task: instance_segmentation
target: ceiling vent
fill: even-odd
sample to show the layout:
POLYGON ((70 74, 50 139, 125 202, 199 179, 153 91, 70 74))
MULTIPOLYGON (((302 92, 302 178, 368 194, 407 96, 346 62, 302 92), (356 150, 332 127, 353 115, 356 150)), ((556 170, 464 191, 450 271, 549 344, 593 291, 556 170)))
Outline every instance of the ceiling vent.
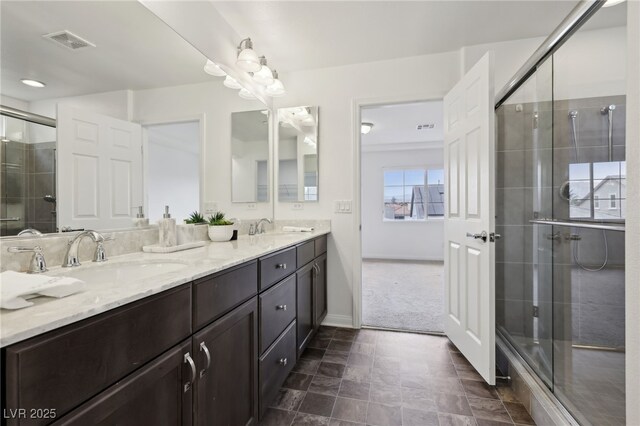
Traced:
POLYGON ((90 47, 96 47, 96 45, 66 30, 43 35, 43 37, 52 41, 59 45, 64 47, 70 50, 75 51, 90 47))
POLYGON ((430 123, 428 124, 421 124, 416 126, 416 129, 419 130, 423 130, 434 129, 435 125, 434 123, 430 123))

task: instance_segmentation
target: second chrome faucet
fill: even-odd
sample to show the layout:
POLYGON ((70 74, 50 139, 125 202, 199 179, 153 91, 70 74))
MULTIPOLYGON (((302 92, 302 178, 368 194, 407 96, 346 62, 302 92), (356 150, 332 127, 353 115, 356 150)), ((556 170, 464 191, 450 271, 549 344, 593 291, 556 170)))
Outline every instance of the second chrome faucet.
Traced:
POLYGON ((96 248, 93 261, 96 262, 103 262, 107 260, 103 243, 109 239, 104 237, 101 233, 91 230, 84 230, 86 231, 79 232, 73 239, 69 241, 68 247, 62 265, 64 267, 72 267, 79 266, 80 264, 78 256, 78 251, 80 243, 84 237, 90 237, 96 244, 96 248))

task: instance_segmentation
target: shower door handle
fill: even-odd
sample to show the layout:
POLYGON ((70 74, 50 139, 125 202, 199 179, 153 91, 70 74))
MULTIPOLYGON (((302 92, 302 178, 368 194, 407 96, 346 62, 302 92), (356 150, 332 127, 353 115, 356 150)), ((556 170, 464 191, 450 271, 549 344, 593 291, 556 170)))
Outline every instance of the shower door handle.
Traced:
POLYGON ((483 241, 484 242, 486 242, 488 238, 488 235, 486 231, 482 231, 481 233, 472 234, 467 232, 466 235, 467 237, 475 239, 479 239, 483 241))

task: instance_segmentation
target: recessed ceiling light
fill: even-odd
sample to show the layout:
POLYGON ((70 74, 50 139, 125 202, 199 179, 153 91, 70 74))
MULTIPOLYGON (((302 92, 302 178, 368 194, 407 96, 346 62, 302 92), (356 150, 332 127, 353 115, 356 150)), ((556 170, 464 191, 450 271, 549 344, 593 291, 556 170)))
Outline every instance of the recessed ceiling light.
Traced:
POLYGON ((362 122, 361 125, 361 133, 364 134, 368 134, 371 130, 373 126, 373 123, 367 122, 362 122))
POLYGON ((28 79, 21 79, 21 81, 22 83, 31 87, 40 88, 42 88, 46 86, 46 84, 42 82, 36 80, 28 79))

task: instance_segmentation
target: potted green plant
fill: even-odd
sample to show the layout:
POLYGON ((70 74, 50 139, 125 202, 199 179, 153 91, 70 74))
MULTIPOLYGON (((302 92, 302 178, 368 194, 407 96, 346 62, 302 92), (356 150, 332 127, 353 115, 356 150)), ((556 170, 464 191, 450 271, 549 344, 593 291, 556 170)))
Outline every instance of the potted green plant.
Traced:
POLYGON ((225 213, 218 211, 209 217, 208 222, 208 234, 211 241, 216 241, 220 242, 224 241, 228 241, 232 238, 233 234, 233 223, 225 218, 225 213))
POLYGON ((193 211, 188 218, 184 220, 185 224, 192 224, 196 225, 201 224, 207 224, 207 222, 205 219, 198 211, 193 211))

